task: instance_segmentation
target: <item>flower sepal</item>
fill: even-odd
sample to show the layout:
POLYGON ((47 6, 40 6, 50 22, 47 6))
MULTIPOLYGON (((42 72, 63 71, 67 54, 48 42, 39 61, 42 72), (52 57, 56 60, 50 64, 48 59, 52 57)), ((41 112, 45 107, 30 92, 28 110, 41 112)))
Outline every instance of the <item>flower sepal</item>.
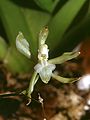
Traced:
POLYGON ((21 33, 23 32, 19 32, 18 36, 17 34, 16 42, 16 46, 19 51, 20 52, 26 56, 28 58, 32 57, 31 56, 31 53, 29 48, 29 44, 27 40, 25 39, 23 34, 21 33))
POLYGON ((49 63, 54 64, 61 64, 67 61, 77 57, 80 55, 80 52, 65 52, 67 53, 63 53, 61 56, 48 60, 49 63))

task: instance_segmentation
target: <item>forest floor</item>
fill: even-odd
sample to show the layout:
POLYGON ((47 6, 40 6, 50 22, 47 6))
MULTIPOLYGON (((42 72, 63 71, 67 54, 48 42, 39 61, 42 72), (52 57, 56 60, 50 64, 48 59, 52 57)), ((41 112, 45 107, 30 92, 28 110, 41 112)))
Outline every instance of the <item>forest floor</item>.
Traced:
MULTIPOLYGON (((40 79, 35 87, 35 89, 32 95, 32 97, 30 105, 27 106, 28 99, 23 95, 19 95, 18 93, 24 89, 27 88, 31 75, 29 74, 21 74, 13 75, 9 72, 6 69, 2 63, 0 65, 0 109, 0 120, 90 120, 90 105, 87 104, 87 101, 90 100, 90 91, 80 91, 77 87, 77 82, 70 84, 64 84, 60 83, 57 81, 52 79, 48 84, 43 84, 40 79), (43 102, 41 103, 40 104, 39 97, 42 98, 43 102)), ((59 73, 64 75, 65 76, 69 76, 64 74, 66 74, 66 73, 71 75, 72 72, 67 70, 65 72, 65 65, 66 67, 65 63, 63 66, 59 66, 58 69, 59 73)), ((79 72, 78 70, 77 73, 72 74, 73 77, 80 76, 82 75, 80 74, 76 74, 81 72, 79 68, 79 72)), ((75 64, 74 64, 72 65, 77 65, 75 64)))

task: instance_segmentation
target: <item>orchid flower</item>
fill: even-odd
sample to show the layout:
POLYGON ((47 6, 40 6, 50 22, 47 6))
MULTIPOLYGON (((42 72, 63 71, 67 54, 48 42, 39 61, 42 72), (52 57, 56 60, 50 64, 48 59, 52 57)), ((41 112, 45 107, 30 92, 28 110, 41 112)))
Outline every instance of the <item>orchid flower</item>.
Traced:
MULTIPOLYGON (((81 53, 79 52, 69 52, 65 53, 62 55, 56 58, 50 59, 49 61, 49 51, 47 43, 46 45, 46 40, 48 36, 49 30, 48 32, 48 27, 45 27, 40 31, 38 40, 39 44, 38 47, 38 62, 34 67, 34 72, 30 81, 29 88, 26 90, 22 92, 25 94, 27 94, 28 97, 31 97, 31 93, 33 92, 34 86, 39 78, 40 77, 43 82, 47 84, 50 81, 51 77, 63 83, 68 83, 76 81, 76 79, 74 78, 64 78, 60 76, 53 73, 54 69, 55 71, 56 65, 54 64, 59 64, 63 63, 68 60, 72 59, 76 57, 81 53)), ((16 46, 19 51, 29 58, 31 57, 31 53, 29 48, 29 44, 26 40, 21 32, 20 31, 16 39, 16 46)))

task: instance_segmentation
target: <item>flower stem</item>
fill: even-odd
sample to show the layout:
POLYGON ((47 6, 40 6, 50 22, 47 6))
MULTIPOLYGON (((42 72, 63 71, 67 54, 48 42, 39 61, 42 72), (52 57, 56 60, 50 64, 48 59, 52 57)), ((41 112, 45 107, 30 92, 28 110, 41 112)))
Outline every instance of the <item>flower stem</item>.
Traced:
POLYGON ((33 92, 34 86, 36 83, 39 77, 38 75, 37 77, 37 72, 34 71, 34 72, 30 81, 28 91, 27 92, 27 96, 30 97, 31 97, 31 93, 33 92))

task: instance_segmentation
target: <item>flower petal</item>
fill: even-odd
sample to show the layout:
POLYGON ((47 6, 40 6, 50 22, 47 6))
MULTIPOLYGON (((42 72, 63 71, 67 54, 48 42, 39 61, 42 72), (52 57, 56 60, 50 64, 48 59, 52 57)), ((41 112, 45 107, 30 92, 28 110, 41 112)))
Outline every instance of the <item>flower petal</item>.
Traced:
POLYGON ((80 55, 80 52, 67 52, 58 57, 54 58, 50 60, 48 60, 49 63, 56 64, 60 64, 64 63, 64 62, 72 59, 75 58, 80 55))
POLYGON ((22 33, 20 31, 16 39, 16 46, 19 51, 27 57, 30 58, 31 56, 31 54, 29 48, 29 44, 25 38, 24 37, 22 33))
POLYGON ((55 74, 52 74, 52 77, 62 83, 72 83, 78 80, 77 78, 65 78, 55 74))
POLYGON ((49 30, 48 32, 48 27, 46 26, 43 28, 42 29, 39 34, 39 46, 44 45, 46 40, 48 36, 49 30))
POLYGON ((56 66, 53 64, 49 64, 45 66, 41 65, 43 64, 38 64, 33 68, 35 69, 37 73, 39 73, 41 79, 44 83, 48 83, 49 82, 52 75, 52 71, 54 70, 56 66))
POLYGON ((34 68, 37 73, 39 73, 42 69, 43 68, 42 64, 38 63, 39 64, 36 64, 34 68))

